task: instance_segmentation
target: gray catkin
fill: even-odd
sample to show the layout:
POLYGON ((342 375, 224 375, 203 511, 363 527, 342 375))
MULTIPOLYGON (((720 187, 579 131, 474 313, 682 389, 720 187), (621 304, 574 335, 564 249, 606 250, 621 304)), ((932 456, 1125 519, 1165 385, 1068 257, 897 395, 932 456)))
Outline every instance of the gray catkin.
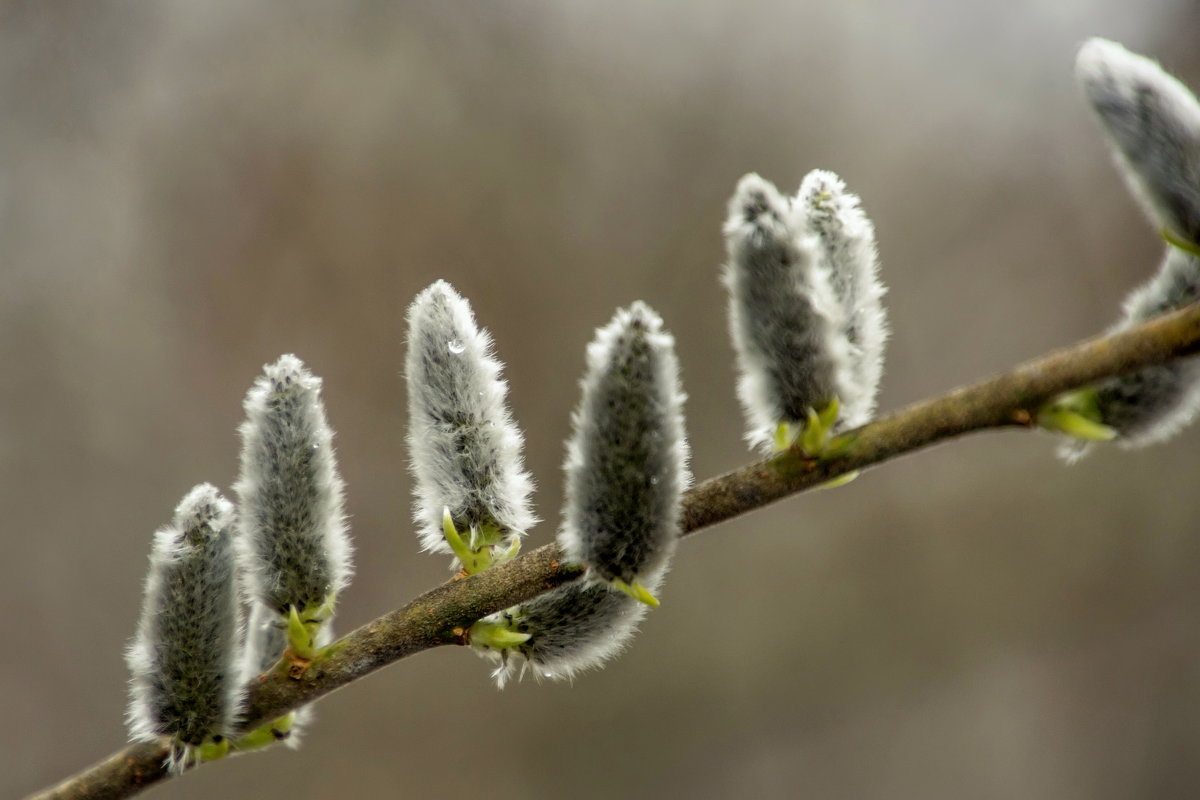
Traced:
POLYGON ((816 253, 816 242, 803 231, 803 218, 797 219, 789 200, 758 175, 743 176, 729 205, 725 231, 728 259, 723 278, 729 292, 729 326, 739 366, 738 394, 747 419, 747 442, 769 452, 779 423, 804 423, 809 409, 820 410, 834 400, 847 398, 852 390, 851 351, 844 332, 844 310, 833 289, 829 272, 816 253))
POLYGON ((813 170, 803 180, 795 202, 796 211, 802 221, 802 230, 816 239, 812 253, 830 277, 831 288, 842 307, 840 327, 850 350, 843 375, 846 385, 840 398, 839 428, 852 428, 867 423, 873 416, 882 375, 888 328, 882 298, 886 291, 878 276, 878 258, 874 227, 862 209, 859 198, 847 190, 841 178, 829 171, 813 170))
POLYGON ((232 532, 234 509, 210 484, 199 485, 186 495, 176 509, 172 525, 155 532, 142 612, 136 636, 125 656, 132 675, 127 719, 131 740, 152 741, 161 736, 172 736, 171 767, 177 772, 190 764, 193 748, 232 733, 242 695, 239 679, 240 610, 232 532))
POLYGON ((447 508, 459 532, 489 528, 499 533, 501 547, 536 523, 529 500, 533 484, 521 461, 523 439, 506 406, 507 384, 501 379, 502 365, 494 356, 490 334, 477 326, 469 304, 446 281, 438 281, 416 296, 408 311, 409 336, 405 372, 409 396, 409 424, 408 439, 416 498, 414 516, 422 546, 426 551, 452 552, 443 535, 443 511, 447 508))
POLYGON ((497 651, 477 644, 476 650, 500 663, 493 674, 499 686, 531 669, 537 678, 570 679, 583 670, 599 667, 626 647, 648 607, 611 585, 613 579, 639 584, 652 595, 661 584, 678 537, 681 494, 690 480, 682 407, 685 398, 680 386, 673 340, 657 314, 643 302, 618 311, 608 325, 599 329, 588 349, 580 403, 573 415, 573 432, 567 443, 565 501, 558 539, 568 559, 589 566, 589 575, 482 621, 530 636, 523 644, 497 651))
POLYGON ((574 430, 566 445, 564 517, 558 538, 569 560, 588 565, 599 579, 632 584, 661 569, 673 551, 678 537, 681 495, 689 480, 687 465, 688 451, 682 412, 684 396, 680 386, 673 338, 664 330, 659 316, 647 305, 637 301, 627 309, 619 310, 609 324, 598 330, 587 352, 587 368, 581 384, 583 395, 573 416, 574 430))
MULTIPOLYGON (((1080 48, 1075 73, 1110 142, 1118 168, 1156 226, 1179 238, 1186 247, 1200 239, 1200 104, 1186 86, 1163 71, 1157 63, 1104 39, 1091 39, 1080 48)), ((1138 448, 1168 439, 1193 420, 1200 406, 1200 358, 1178 359, 1100 382, 1093 387, 1100 422, 1116 431, 1119 445, 1138 448)), ((1111 331, 1119 331, 1200 300, 1200 259, 1174 245, 1168 246, 1158 273, 1125 300, 1123 317, 1111 331)), ((1066 460, 1075 460, 1091 448, 1086 442, 1066 442, 1059 451, 1066 460)))
MULTIPOLYGON (((579 672, 600 667, 627 647, 648 607, 607 584, 581 579, 557 588, 518 606, 488 617, 485 621, 504 625, 531 637, 524 643, 504 651, 482 650, 481 654, 499 663, 493 675, 501 689, 509 681, 531 671, 537 679, 572 680, 579 672)), ((664 572, 643 576, 642 583, 651 592, 658 591, 664 572)))
MULTIPOLYGON (((1200 358, 1190 357, 1174 360, 1103 381, 1095 385, 1096 400, 1101 422, 1117 431, 1119 445, 1132 448, 1157 443, 1170 438, 1193 420, 1200 409, 1200 358)), ((1109 331, 1115 333, 1200 300, 1200 259, 1177 249, 1168 247, 1159 271, 1147 284, 1133 292, 1125 302, 1123 319, 1109 331)), ((1087 452, 1089 445, 1081 442, 1065 442, 1059 452, 1066 460, 1074 460, 1087 452)))
POLYGON ((1115 42, 1097 38, 1089 40, 1078 52, 1075 73, 1113 148, 1118 167, 1156 226, 1163 227, 1194 244, 1200 241, 1200 104, 1186 86, 1165 72, 1155 61, 1130 52, 1115 42))
POLYGON ((240 429, 243 442, 240 473, 235 489, 240 499, 239 544, 251 596, 284 616, 290 607, 311 611, 326 605, 348 584, 352 571, 351 548, 343 508, 343 483, 337 471, 331 437, 320 395, 321 383, 294 355, 285 355, 266 367, 247 394, 244 405, 247 417, 240 429))

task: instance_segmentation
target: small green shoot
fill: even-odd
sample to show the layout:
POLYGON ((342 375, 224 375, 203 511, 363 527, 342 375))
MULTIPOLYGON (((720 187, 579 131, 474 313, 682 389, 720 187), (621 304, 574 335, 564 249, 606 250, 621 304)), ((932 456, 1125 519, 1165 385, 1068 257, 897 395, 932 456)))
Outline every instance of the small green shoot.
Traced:
POLYGON ((509 624, 488 622, 479 620, 470 627, 468 634, 469 639, 472 645, 495 650, 503 650, 518 646, 529 640, 531 634, 515 631, 509 624))
POLYGON ((1057 432, 1086 441, 1110 441, 1118 435, 1116 430, 1102 423, 1098 406, 1096 390, 1090 387, 1060 395, 1044 405, 1036 414, 1036 424, 1044 429, 1057 432))
POLYGON ((314 645, 322 624, 333 616, 335 597, 331 596, 322 605, 315 608, 311 606, 299 611, 294 606, 290 607, 287 620, 287 641, 292 652, 301 659, 312 660, 322 651, 314 645))
POLYGON ((1196 258, 1200 258, 1200 244, 1191 241, 1179 236, 1169 229, 1163 226, 1160 231, 1161 237, 1170 245, 1196 258))
POLYGON ((619 579, 613 579, 611 582, 613 586, 637 601, 651 607, 657 607, 661 604, 658 599, 645 587, 637 581, 629 584, 619 579))
POLYGON ((846 485, 856 479, 861 473, 857 470, 853 470, 824 483, 817 485, 816 488, 821 489, 831 489, 846 485))
POLYGON ((290 735, 294 719, 294 713, 289 713, 263 725, 249 732, 233 741, 231 746, 234 751, 249 751, 263 748, 285 739, 290 735))
POLYGON ((222 736, 215 736, 194 749, 195 754, 200 762, 214 761, 225 757, 228 753, 230 748, 230 744, 229 740, 222 736))
POLYGON ((777 425, 773 441, 775 452, 779 453, 788 450, 799 442, 801 449, 805 455, 811 458, 818 458, 828 455, 829 437, 838 417, 840 405, 836 396, 820 411, 810 408, 804 423, 782 421, 777 425))
POLYGON ((469 541, 463 539, 450 514, 449 508, 445 507, 443 513, 443 533, 452 550, 462 564, 464 572, 470 575, 479 573, 494 565, 503 563, 515 557, 520 551, 520 538, 516 536, 504 551, 497 553, 496 548, 502 538, 501 531, 493 526, 471 527, 469 534, 469 541))

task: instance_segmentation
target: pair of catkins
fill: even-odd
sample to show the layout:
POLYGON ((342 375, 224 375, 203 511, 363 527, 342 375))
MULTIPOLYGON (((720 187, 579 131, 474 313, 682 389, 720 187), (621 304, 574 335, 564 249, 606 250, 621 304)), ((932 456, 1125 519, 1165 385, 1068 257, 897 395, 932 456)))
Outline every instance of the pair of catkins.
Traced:
POLYGON ((141 618, 126 658, 132 674, 128 724, 132 740, 144 741, 170 737, 169 767, 177 773, 198 761, 220 757, 231 749, 252 749, 284 738, 294 745, 294 734, 308 713, 304 708, 253 731, 240 731, 239 718, 247 683, 277 663, 289 647, 294 658, 312 658, 333 639, 330 624, 337 597, 351 579, 351 548, 343 507, 343 483, 337 472, 330 431, 320 397, 321 382, 294 356, 286 355, 266 367, 246 396, 237 509, 210 484, 197 485, 177 506, 172 524, 155 532, 141 618))
MULTIPOLYGON (((655 597, 678 538, 681 496, 690 481, 679 372, 673 340, 652 308, 637 301, 598 330, 587 351, 587 366, 565 461, 565 502, 557 538, 569 560, 588 568, 585 577, 477 622, 467 634, 475 649, 500 662, 494 674, 500 685, 532 665, 539 677, 570 677, 580 669, 600 664, 622 647, 655 597)), ((424 550, 452 553, 464 572, 473 574, 516 555, 521 538, 535 521, 529 502, 533 483, 521 464, 522 437, 505 404, 507 388, 488 333, 477 326, 470 306, 446 281, 439 281, 418 295, 408 312, 409 334, 406 373, 409 392, 409 447, 416 486, 418 531, 424 550)))
MULTIPOLYGON (((288 737, 305 710, 246 733, 239 730, 239 711, 247 682, 283 658, 312 659, 329 643, 334 601, 350 580, 350 550, 329 428, 319 396, 321 383, 292 355, 269 365, 247 395, 237 510, 208 483, 194 488, 178 506, 173 524, 156 532, 141 621, 127 657, 133 675, 128 722, 135 741, 169 737, 171 768, 288 737)), ((568 558, 587 569, 584 577, 477 622, 469 631, 470 644, 497 663, 499 685, 530 668, 539 677, 565 678, 606 661, 624 647, 661 585, 679 533, 682 494, 690 480, 678 366, 671 337, 654 311, 641 302, 619 311, 591 342, 565 463, 565 503, 557 537, 568 558)), ((795 447, 815 459, 838 451, 840 433, 868 422, 874 412, 887 333, 873 227, 837 175, 814 170, 790 199, 755 174, 743 177, 731 201, 726 226, 730 329, 739 364, 738 389, 751 446, 768 454, 795 447)), ((529 501, 533 483, 521 464, 522 437, 505 405, 507 389, 488 334, 477 326, 468 302, 441 280, 418 295, 408 312, 409 445, 416 484, 416 520, 423 549, 452 554, 463 573, 476 573, 513 557, 535 519, 529 501)), ((1200 291, 1200 105, 1188 90, 1153 63, 1110 42, 1092 39, 1078 53, 1077 75, 1109 136, 1123 173, 1168 244, 1160 272, 1128 299, 1118 330, 1195 301, 1200 291)), ((1191 420, 1200 404, 1200 359, 1185 359, 1133 372, 1056 398, 1039 411, 1039 424, 1084 441, 1114 438, 1134 447, 1166 438, 1191 420)), ((1082 452, 1076 441, 1064 449, 1071 458, 1082 452)))

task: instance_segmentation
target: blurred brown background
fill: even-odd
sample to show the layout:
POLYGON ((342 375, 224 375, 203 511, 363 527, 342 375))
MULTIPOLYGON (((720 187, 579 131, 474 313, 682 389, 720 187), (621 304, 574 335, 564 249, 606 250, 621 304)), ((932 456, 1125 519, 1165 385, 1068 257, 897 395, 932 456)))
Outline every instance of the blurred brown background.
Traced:
MULTIPOLYGON (((789 190, 814 166, 840 172, 878 225, 893 333, 882 400, 885 411, 991 373, 1107 327, 1125 293, 1152 272, 1162 248, 1121 185, 1072 79, 1073 51, 1087 35, 1104 35, 1153 56, 1200 89, 1200 9, 1171 0, 734 2, 730 0, 266 3, 164 2, 5 2, 0 9, 0 477, 3 513, 0 797, 19 795, 64 777, 123 744, 124 646, 135 625, 151 534, 195 482, 233 482, 241 398, 263 362, 294 351, 324 377, 358 550, 358 577, 340 605, 340 629, 355 627, 446 578, 444 560, 419 553, 409 524, 410 486, 404 449, 403 310, 414 293, 441 276, 465 293, 500 345, 544 519, 530 545, 548 542, 560 499, 559 466, 585 343, 615 307, 642 297, 662 313, 679 340, 697 478, 746 462, 718 274, 724 204, 740 174, 756 170, 789 190)), ((177 798, 605 797, 1118 798, 1196 796, 1200 788, 1200 495, 1196 428, 1170 444, 1134 454, 1105 449, 1069 470, 1056 461, 1048 436, 981 435, 892 463, 843 488, 804 496, 688 540, 636 646, 607 669, 564 686, 524 683, 496 693, 484 662, 455 648, 415 656, 324 701, 303 748, 229 760, 154 791, 177 798)))

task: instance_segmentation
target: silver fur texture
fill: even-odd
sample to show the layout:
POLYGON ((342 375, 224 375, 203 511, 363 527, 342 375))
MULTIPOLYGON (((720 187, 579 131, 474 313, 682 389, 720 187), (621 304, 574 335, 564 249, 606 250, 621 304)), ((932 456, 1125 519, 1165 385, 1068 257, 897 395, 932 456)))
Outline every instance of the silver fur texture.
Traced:
MULTIPOLYGON (((607 584, 590 581, 585 578, 557 588, 528 602, 486 618, 490 622, 504 624, 531 637, 523 644, 503 651, 476 648, 479 653, 499 663, 493 674, 499 688, 531 671, 536 679, 571 680, 580 672, 601 667, 627 647, 648 607, 607 584)), ((643 585, 652 592, 658 591, 664 571, 643 577, 643 585)))
POLYGON ((343 482, 337 471, 330 430, 320 396, 321 384, 294 355, 285 355, 266 367, 247 394, 244 405, 247 417, 240 429, 242 438, 241 469, 235 489, 240 499, 239 546, 251 596, 284 616, 292 606, 299 611, 321 607, 347 586, 352 573, 352 552, 343 509, 343 482))
POLYGON ((507 385, 501 378, 502 364, 494 357, 491 336, 477 326, 470 305, 446 281, 438 281, 419 294, 408 310, 409 337, 405 371, 409 395, 409 446, 412 472, 416 480, 414 517, 424 551, 451 553, 443 534, 443 512, 446 507, 460 532, 490 527, 500 532, 503 544, 525 533, 536 521, 528 500, 534 484, 522 464, 523 439, 506 406, 507 385))
MULTIPOLYGON (((1116 163, 1154 225, 1194 244, 1200 239, 1200 104, 1185 86, 1161 70, 1155 62, 1130 52, 1117 43, 1093 38, 1082 47, 1077 58, 1077 76, 1113 147, 1116 163)), ((1167 440, 1193 420, 1200 408, 1200 360, 1194 357, 1176 360, 1101 382, 1095 386, 1101 422, 1117 431, 1119 444, 1126 447, 1139 447, 1167 440)), ((1114 333, 1200 300, 1200 259, 1174 246, 1168 246, 1158 273, 1125 300, 1123 318, 1111 329, 1114 333)), ((1067 442, 1059 450, 1066 460, 1075 460, 1091 449, 1087 443, 1067 442)))
POLYGON ((796 199, 783 197, 772 184, 753 173, 742 178, 731 200, 725 230, 728 258, 723 278, 729 292, 729 325, 739 367, 738 394, 747 419, 747 442, 753 447, 770 453, 779 423, 805 423, 810 408, 819 411, 837 398, 843 410, 835 427, 838 431, 865 423, 874 411, 888 328, 881 301, 884 290, 878 279, 873 227, 862 212, 857 199, 832 172, 815 171, 807 176, 796 199))
POLYGON ((202 484, 190 491, 176 508, 172 525, 155 532, 142 612, 135 639, 125 653, 132 674, 127 719, 131 740, 153 741, 160 736, 172 736, 170 767, 176 773, 190 765, 197 746, 232 733, 242 697, 238 666, 240 654, 240 612, 233 539, 234 508, 212 485, 202 484))
POLYGON ((1078 52, 1075 74, 1109 139, 1118 167, 1153 223, 1193 243, 1200 242, 1200 104, 1190 90, 1152 60, 1130 52, 1117 43, 1098 38, 1089 40, 1078 52))
MULTIPOLYGON (((1200 357, 1189 357, 1146 368, 1095 384, 1100 421, 1118 431, 1118 444, 1128 448, 1136 448, 1165 441, 1175 435, 1192 421, 1200 410, 1200 357)), ((1200 259, 1168 246, 1159 273, 1146 284, 1132 293, 1125 302, 1123 319, 1109 331, 1115 333, 1200 300, 1200 259)), ((1067 441, 1060 446, 1059 455, 1070 463, 1091 450, 1087 442, 1067 441)))
POLYGON ((878 256, 874 227, 862 209, 860 199, 846 189, 844 182, 833 171, 813 170, 802 181, 795 203, 797 213, 802 216, 805 230, 815 237, 815 255, 829 275, 833 290, 842 307, 841 332, 849 346, 849 364, 844 377, 846 396, 840 398, 840 427, 847 429, 858 427, 871 420, 875 411, 889 330, 882 298, 887 290, 878 277, 878 256))
POLYGON ((567 443, 563 521, 557 538, 569 560, 587 565, 603 581, 645 582, 645 575, 661 572, 678 539, 681 494, 690 480, 678 364, 671 335, 664 330, 659 316, 646 304, 637 301, 627 309, 619 310, 609 324, 599 329, 588 349, 580 403, 573 415, 573 432, 567 443))
POLYGON ((573 416, 573 433, 567 444, 565 501, 559 539, 568 559, 590 566, 588 576, 484 620, 531 636, 524 644, 498 651, 477 645, 478 652, 500 663, 493 674, 500 687, 531 670, 537 679, 570 680, 580 671, 601 666, 627 647, 647 607, 614 587, 608 581, 638 582, 652 594, 659 589, 678 538, 681 494, 690 481, 682 407, 685 398, 680 387, 673 338, 663 329, 661 319, 649 306, 639 302, 617 312, 609 324, 598 330, 589 348, 580 404, 573 416))

